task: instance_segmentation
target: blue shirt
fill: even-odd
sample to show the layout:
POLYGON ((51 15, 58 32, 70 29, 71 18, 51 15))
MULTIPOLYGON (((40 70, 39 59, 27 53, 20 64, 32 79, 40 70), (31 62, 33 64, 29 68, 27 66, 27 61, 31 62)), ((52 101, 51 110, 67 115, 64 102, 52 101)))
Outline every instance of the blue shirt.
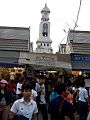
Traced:
POLYGON ((57 97, 58 96, 57 92, 53 91, 52 90, 50 97, 50 101, 51 101, 57 97))

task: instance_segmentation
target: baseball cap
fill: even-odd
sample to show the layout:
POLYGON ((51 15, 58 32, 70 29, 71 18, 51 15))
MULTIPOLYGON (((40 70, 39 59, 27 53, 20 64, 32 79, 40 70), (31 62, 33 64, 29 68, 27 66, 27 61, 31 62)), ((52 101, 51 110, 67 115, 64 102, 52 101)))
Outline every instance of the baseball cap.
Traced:
POLYGON ((5 80, 3 78, 0 82, 0 83, 7 84, 9 83, 5 80))

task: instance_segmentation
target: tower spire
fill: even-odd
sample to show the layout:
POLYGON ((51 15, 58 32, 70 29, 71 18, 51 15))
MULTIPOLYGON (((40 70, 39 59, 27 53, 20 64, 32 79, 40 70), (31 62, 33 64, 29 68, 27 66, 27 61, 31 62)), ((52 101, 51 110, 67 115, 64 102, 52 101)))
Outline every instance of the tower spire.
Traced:
POLYGON ((46 0, 45 4, 47 5, 47 0, 46 0))

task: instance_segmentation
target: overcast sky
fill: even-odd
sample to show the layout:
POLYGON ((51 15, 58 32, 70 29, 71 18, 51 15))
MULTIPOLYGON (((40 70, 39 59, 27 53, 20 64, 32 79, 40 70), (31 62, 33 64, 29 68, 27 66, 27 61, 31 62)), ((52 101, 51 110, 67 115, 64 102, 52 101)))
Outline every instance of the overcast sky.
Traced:
MULTIPOLYGON (((74 22, 76 21, 78 11, 80 2, 80 0, 0 0, 0 26, 5 26, 22 27, 29 27, 30 25, 30 38, 32 43, 33 41, 34 45, 34 50, 36 47, 36 42, 39 36, 39 25, 41 21, 41 11, 45 5, 46 1, 47 3, 47 5, 51 12, 50 13, 50 21, 51 25, 50 30, 50 37, 53 42, 52 45, 54 52, 58 51, 58 47, 61 41, 64 43, 66 42, 66 39, 63 40, 63 38, 68 34, 63 31, 64 30, 67 32, 69 28, 73 29, 75 24, 74 22)), ((86 30, 90 31, 90 0, 82 0, 82 2, 81 7, 77 24, 78 24, 78 27, 75 29, 82 30, 86 30)))

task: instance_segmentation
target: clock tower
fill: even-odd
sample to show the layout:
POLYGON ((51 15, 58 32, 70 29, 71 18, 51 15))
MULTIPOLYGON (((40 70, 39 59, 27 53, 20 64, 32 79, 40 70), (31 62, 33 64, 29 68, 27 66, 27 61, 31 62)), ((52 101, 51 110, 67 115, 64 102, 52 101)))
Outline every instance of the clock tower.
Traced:
POLYGON ((39 27, 39 38, 36 43, 37 45, 36 52, 39 53, 53 53, 52 47, 51 46, 52 40, 50 38, 50 26, 49 17, 50 11, 48 7, 47 8, 47 4, 45 4, 45 6, 41 11, 42 16, 41 21, 39 27))

